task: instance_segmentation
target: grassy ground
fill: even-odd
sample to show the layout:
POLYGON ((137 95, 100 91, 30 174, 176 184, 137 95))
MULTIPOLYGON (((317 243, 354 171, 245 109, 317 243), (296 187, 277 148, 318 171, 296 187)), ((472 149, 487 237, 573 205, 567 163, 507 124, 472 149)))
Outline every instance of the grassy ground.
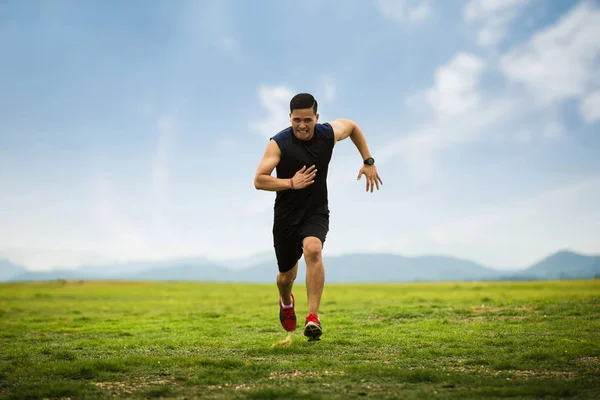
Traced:
MULTIPOLYGON (((600 281, 567 281, 559 282, 354 285, 326 285, 321 312, 324 334, 320 342, 307 342, 299 328, 288 345, 273 346, 287 337, 278 322, 278 299, 275 285, 173 283, 63 282, 0 285, 0 398, 254 398, 344 399, 351 398, 600 398, 600 281)), ((306 311, 305 287, 298 284, 294 290, 299 321, 303 321, 306 311)))

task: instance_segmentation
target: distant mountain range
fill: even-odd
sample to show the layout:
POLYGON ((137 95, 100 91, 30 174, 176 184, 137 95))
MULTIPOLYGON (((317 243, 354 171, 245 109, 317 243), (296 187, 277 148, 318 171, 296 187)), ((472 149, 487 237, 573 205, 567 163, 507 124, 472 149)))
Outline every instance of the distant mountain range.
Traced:
MULTIPOLYGON (((531 280, 585 279, 600 278, 600 256, 579 254, 569 251, 560 251, 543 259, 533 265, 520 270, 503 270, 493 269, 467 260, 444 256, 431 256, 409 257, 392 254, 353 254, 324 258, 327 282, 336 283, 366 283, 456 281, 531 280)), ((163 262, 138 262, 104 265, 84 266, 74 269, 66 269, 47 271, 32 271, 5 260, 0 260, 0 282, 16 281, 83 280, 191 281, 274 283, 277 269, 274 257, 270 255, 261 255, 248 260, 225 262, 215 262, 204 258, 175 260, 163 262)), ((305 263, 301 259, 297 282, 303 283, 305 263)))

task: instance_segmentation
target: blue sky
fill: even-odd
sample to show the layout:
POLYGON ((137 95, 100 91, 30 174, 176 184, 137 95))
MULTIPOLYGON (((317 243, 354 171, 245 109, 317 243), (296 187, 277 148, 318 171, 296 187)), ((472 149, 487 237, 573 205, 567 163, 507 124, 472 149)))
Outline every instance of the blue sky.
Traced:
POLYGON ((340 117, 354 119, 364 132, 384 183, 379 193, 365 193, 364 182, 355 181, 362 159, 350 139, 336 146, 329 174, 331 225, 324 255, 376 251, 408 255, 443 254, 463 257, 497 268, 521 268, 561 248, 600 254, 600 5, 598 1, 478 0, 436 2, 425 0, 308 0, 301 2, 221 0, 217 1, 85 1, 22 2, 8 0, 0 4, 0 185, 0 256, 36 270, 115 260, 151 260, 197 256, 219 259, 241 258, 272 252, 271 228, 274 193, 255 191, 252 178, 270 135, 288 126, 288 101, 296 92, 312 92, 320 102, 320 122, 340 117))

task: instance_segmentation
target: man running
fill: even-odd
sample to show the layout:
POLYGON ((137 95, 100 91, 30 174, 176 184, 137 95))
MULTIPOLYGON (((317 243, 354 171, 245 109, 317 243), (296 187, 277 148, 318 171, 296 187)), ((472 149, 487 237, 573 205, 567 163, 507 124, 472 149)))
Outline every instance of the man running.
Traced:
POLYGON ((362 132, 355 122, 341 118, 322 124, 318 123, 317 102, 311 94, 299 93, 290 100, 290 126, 271 137, 256 172, 254 183, 256 189, 277 192, 274 205, 273 240, 278 266, 277 284, 280 297, 280 322, 286 331, 291 332, 296 329, 295 303, 291 288, 297 275, 298 261, 304 253, 306 265, 306 284, 309 310, 304 325, 304 335, 311 340, 319 340, 323 332, 318 313, 324 285, 324 270, 322 251, 329 228, 329 214, 327 184, 327 172, 335 143, 350 137, 364 161, 357 178, 366 177, 366 190, 371 192, 382 183, 362 132), (274 168, 278 177, 270 176, 274 168))

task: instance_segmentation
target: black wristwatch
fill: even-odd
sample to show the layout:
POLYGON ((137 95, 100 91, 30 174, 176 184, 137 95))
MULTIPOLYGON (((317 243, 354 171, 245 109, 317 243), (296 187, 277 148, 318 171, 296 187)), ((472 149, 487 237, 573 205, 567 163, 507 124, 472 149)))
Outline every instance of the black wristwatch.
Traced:
POLYGON ((370 157, 365 160, 364 159, 364 164, 367 165, 372 165, 376 162, 375 161, 372 157, 370 157))

